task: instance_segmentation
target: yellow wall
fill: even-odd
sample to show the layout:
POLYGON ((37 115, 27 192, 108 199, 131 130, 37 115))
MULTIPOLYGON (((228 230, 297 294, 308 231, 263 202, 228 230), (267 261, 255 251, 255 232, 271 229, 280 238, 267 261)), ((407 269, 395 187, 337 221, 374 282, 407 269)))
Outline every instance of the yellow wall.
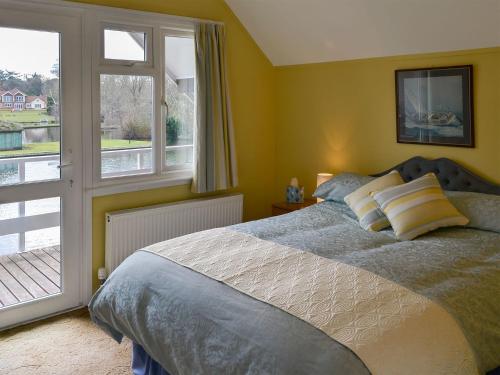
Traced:
MULTIPOLYGON (((282 199, 284 188, 291 177, 297 176, 306 187, 306 195, 311 195, 315 185, 315 173, 322 171, 355 171, 367 173, 380 171, 412 156, 438 157, 445 156, 456 160, 485 176, 500 182, 500 48, 456 52, 371 59, 282 67, 274 68, 257 46, 223 0, 80 0, 80 2, 224 21, 227 28, 229 74, 237 145, 240 187, 235 190, 245 194, 244 220, 266 217, 270 212, 270 204, 275 199, 282 199), (475 149, 396 144, 394 69, 474 64, 474 85, 476 144, 475 149)), ((94 286, 97 286, 96 269, 104 264, 104 213, 110 211, 199 197, 190 193, 188 185, 176 187, 121 194, 95 198, 93 202, 93 266, 94 286)))
MULTIPOLYGON (((244 193, 244 220, 260 218, 269 215, 274 183, 274 158, 275 154, 274 123, 274 72, 271 64, 230 10, 223 0, 86 0, 80 2, 193 17, 224 21, 226 25, 229 79, 233 113, 239 172, 239 186, 235 191, 244 193)), ((167 188, 95 198, 93 202, 93 269, 94 287, 97 286, 96 270, 104 264, 104 212, 147 205, 199 197, 190 193, 188 186, 179 186, 172 188, 167 188)))
POLYGON ((312 194, 315 186, 315 173, 320 172, 332 172, 349 171, 368 173, 382 171, 413 156, 419 155, 430 158, 447 157, 457 161, 482 175, 500 183, 500 48, 479 50, 358 60, 283 67, 277 68, 276 86, 277 98, 277 145, 275 198, 282 197, 284 188, 292 176, 297 176, 306 188, 306 195, 312 194), (400 144, 396 143, 395 86, 394 70, 398 69, 456 65, 474 64, 474 87, 476 148, 471 149, 452 147, 400 144))

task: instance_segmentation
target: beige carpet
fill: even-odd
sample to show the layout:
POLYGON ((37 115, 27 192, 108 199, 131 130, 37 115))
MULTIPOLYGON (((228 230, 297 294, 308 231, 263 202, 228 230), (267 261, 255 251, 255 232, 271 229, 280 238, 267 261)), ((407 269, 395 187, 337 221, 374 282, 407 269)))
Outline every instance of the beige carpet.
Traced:
POLYGON ((130 374, 131 342, 125 339, 120 346, 91 322, 87 310, 79 310, 70 313, 0 333, 0 374, 19 375, 24 374, 49 375, 101 375, 130 374))

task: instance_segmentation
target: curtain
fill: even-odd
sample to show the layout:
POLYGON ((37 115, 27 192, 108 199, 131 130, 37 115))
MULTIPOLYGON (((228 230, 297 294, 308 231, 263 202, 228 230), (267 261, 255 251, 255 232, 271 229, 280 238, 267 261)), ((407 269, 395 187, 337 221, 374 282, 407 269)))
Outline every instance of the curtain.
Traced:
POLYGON ((225 48, 225 31, 223 25, 213 24, 197 24, 195 33, 197 96, 197 112, 195 130, 194 153, 194 172, 192 188, 193 192, 200 193, 228 189, 238 185, 234 134, 227 80, 225 48))

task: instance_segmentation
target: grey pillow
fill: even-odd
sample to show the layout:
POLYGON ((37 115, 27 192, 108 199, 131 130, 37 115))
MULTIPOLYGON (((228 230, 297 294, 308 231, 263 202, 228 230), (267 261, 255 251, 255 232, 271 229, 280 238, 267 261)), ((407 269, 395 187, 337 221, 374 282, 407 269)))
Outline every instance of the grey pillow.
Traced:
POLYGON ((446 191, 445 194, 453 205, 465 216, 470 220, 466 227, 474 228, 484 230, 492 231, 500 233, 500 195, 494 195, 470 192, 452 191, 446 191))
POLYGON ((313 197, 320 198, 328 201, 332 201, 344 203, 344 197, 376 178, 373 177, 353 173, 342 173, 335 176, 331 179, 318 186, 313 195, 313 197))

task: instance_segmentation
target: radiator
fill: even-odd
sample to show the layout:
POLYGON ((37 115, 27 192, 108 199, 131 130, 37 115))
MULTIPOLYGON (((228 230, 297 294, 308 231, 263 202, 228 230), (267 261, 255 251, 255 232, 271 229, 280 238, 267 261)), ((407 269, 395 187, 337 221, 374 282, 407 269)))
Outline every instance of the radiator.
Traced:
POLYGON ((185 201, 106 213, 105 256, 105 266, 109 275, 122 261, 136 250, 155 243, 198 231, 240 223, 242 221, 243 195, 239 194, 213 198, 189 200, 185 201))

